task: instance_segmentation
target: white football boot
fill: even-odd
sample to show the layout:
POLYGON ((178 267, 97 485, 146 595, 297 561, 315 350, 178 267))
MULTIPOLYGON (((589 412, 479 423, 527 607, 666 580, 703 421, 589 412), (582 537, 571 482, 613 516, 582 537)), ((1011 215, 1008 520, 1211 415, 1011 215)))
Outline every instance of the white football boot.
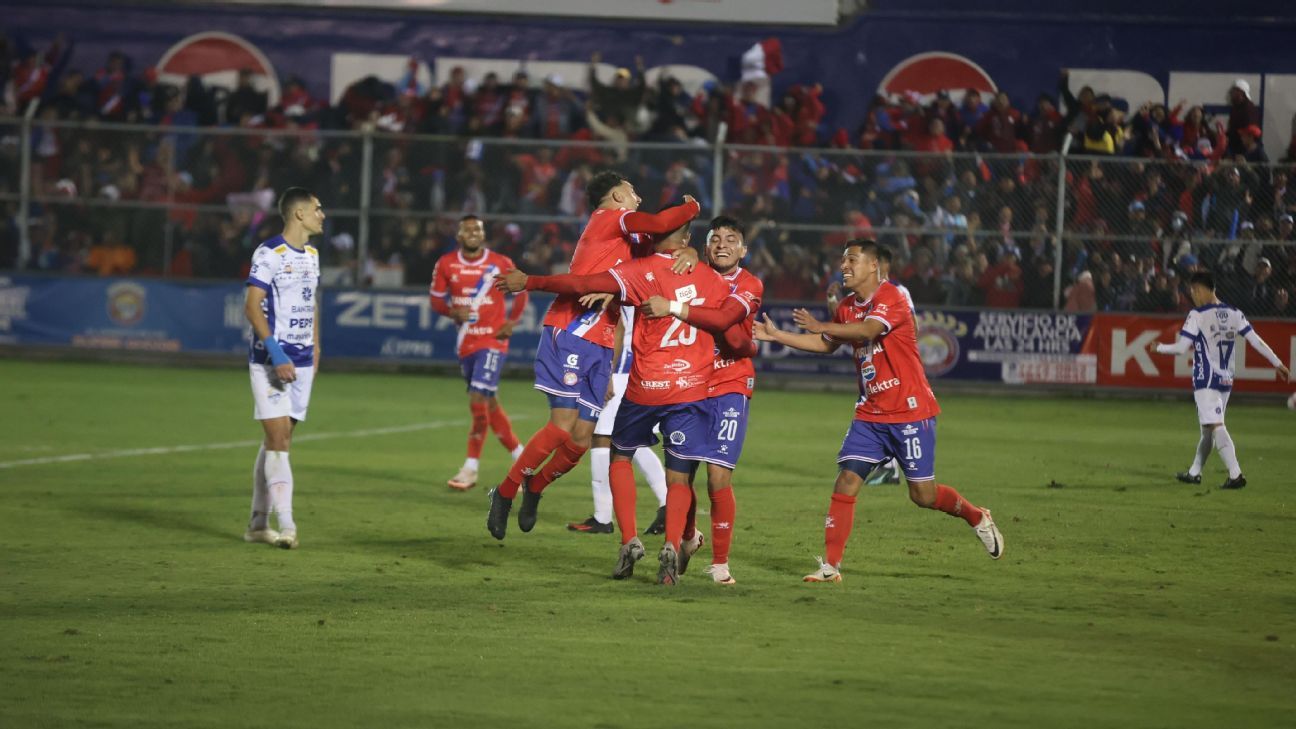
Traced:
POLYGON ((803 582, 825 582, 840 583, 842 579, 839 568, 827 563, 821 558, 817 557, 819 564, 819 568, 814 572, 803 577, 803 582))
POLYGON ((974 531, 985 547, 990 557, 997 560, 1002 556, 1004 548, 1004 539, 991 517, 991 512, 987 509, 983 509, 983 517, 978 525, 974 527, 974 531))

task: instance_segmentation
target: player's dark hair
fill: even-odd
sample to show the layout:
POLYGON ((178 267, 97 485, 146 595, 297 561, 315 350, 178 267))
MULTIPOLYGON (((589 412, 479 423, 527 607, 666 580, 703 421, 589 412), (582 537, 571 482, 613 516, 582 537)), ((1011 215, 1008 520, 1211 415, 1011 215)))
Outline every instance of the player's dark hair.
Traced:
POLYGON ((847 241, 845 248, 848 249, 853 247, 858 248, 862 254, 869 255, 881 259, 878 243, 875 240, 867 238, 858 238, 847 241))
POLYGON ((1191 274, 1188 281, 1189 285, 1199 285, 1204 287, 1211 291, 1215 291, 1215 283, 1213 274, 1208 271, 1198 271, 1191 274))
POLYGON ((893 252, 889 246, 878 244, 877 247, 877 256, 880 261, 887 264, 891 263, 893 259, 893 252))
POLYGON ((281 196, 278 203, 278 210, 282 218, 287 220, 297 205, 304 203, 309 203, 311 199, 315 197, 313 193, 301 187, 289 187, 281 196))
POLYGON ((612 189, 627 181, 625 177, 614 171, 607 170, 596 173, 587 184, 586 189, 587 201, 591 209, 597 208, 612 189))
POLYGON ((471 221, 476 221, 483 222, 481 218, 474 214, 465 214, 457 221, 461 224, 471 221))
POLYGON ((736 231, 745 241, 745 227, 741 222, 734 218, 726 215, 721 215, 712 219, 709 225, 709 229, 713 231, 719 229, 726 228, 736 231))

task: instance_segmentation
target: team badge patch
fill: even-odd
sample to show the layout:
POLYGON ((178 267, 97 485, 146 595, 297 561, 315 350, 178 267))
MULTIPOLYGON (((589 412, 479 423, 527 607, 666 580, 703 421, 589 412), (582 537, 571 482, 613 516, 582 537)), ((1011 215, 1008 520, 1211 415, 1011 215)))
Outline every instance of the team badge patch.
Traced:
POLYGON ((563 383, 568 386, 573 386, 577 384, 579 380, 577 373, 568 371, 563 374, 563 383))

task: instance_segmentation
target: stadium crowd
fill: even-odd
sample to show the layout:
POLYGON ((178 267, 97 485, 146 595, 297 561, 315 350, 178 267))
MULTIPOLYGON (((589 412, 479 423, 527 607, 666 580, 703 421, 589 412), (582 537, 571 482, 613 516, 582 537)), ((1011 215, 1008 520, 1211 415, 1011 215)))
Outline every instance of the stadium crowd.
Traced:
MULTIPOLYGON (((1229 114, 1215 121, 1202 108, 1145 103, 1136 108, 1061 76, 1056 93, 1041 93, 1030 108, 1017 108, 1005 92, 989 98, 972 89, 876 98, 856 129, 828 129, 823 87, 792 84, 765 103, 759 83, 707 84, 691 95, 668 73, 647 84, 642 61, 608 75, 591 59, 585 93, 556 76, 471 79, 458 67, 441 84, 420 85, 415 66, 394 84, 371 76, 350 86, 336 106, 314 96, 299 79, 286 79, 277 105, 244 72, 233 90, 207 87, 196 77, 177 87, 115 52, 95 71, 77 67, 65 39, 43 50, 0 40, 0 118, 39 103, 37 119, 136 123, 147 131, 34 126, 33 164, 35 268, 54 271, 238 277, 257 242, 273 234, 275 193, 307 179, 331 212, 322 252, 344 284, 362 280, 424 286, 438 255, 451 248, 457 216, 470 211, 488 219, 490 245, 534 271, 557 270, 568 260, 586 213, 582 187, 597 168, 618 167, 635 181, 649 211, 691 194, 709 209, 718 173, 726 212, 753 223, 750 267, 764 279, 771 299, 818 299, 832 280, 841 242, 869 233, 896 249, 895 275, 911 288, 918 305, 1053 306, 1058 172, 1053 154, 1068 144, 1066 186, 1062 282, 1066 310, 1181 311, 1189 306, 1183 282, 1198 267, 1215 271, 1224 298, 1256 316, 1296 316, 1295 137, 1280 164, 1270 164, 1261 145, 1260 116, 1245 80, 1228 89, 1229 114), (369 260, 355 261, 362 158, 360 140, 329 131, 375 129, 369 260), (727 130, 724 169, 715 170, 712 146, 723 125, 727 130), (248 134, 203 134, 205 127, 239 127, 248 134), (639 148, 634 142, 673 143, 639 148)), ((17 258, 18 125, 0 122, 0 269, 12 268, 17 258)))

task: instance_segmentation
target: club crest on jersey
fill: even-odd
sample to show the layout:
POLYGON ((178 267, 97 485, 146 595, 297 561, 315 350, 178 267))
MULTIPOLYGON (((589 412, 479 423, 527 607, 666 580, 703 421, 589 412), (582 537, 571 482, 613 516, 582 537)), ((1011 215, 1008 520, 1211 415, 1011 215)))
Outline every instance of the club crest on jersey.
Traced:
POLYGON ((690 302, 697 298, 697 290, 695 285, 691 284, 676 289, 674 293, 675 300, 679 302, 690 302))
POLYGON ((650 271, 645 274, 645 279, 650 282, 655 281, 655 277, 654 273, 650 271))
POLYGON ((303 300, 309 302, 313 295, 313 289, 309 287, 304 287, 302 291, 301 296, 303 300))
POLYGON ((568 371, 563 374, 563 383, 568 386, 573 386, 577 384, 579 380, 579 376, 574 372, 568 371))
POLYGON ((672 445, 683 445, 686 441, 686 434, 677 430, 670 433, 669 438, 672 445))

